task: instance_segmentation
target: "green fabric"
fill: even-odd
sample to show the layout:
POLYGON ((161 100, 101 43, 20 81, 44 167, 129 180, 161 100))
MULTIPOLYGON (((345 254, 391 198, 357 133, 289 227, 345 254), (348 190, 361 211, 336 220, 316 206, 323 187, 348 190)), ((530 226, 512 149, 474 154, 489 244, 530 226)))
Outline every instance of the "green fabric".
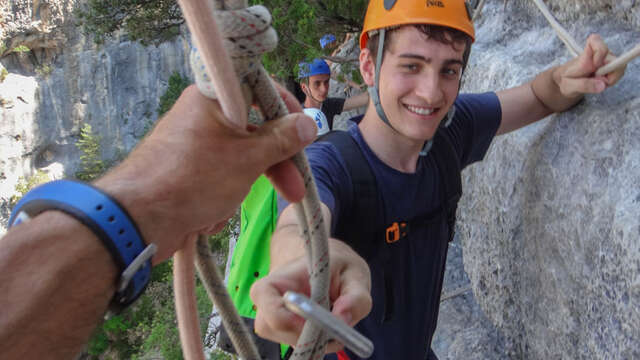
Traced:
MULTIPOLYGON (((268 274, 270 263, 270 240, 276 226, 278 212, 277 207, 277 196, 274 188, 265 176, 260 176, 253 185, 249 193, 241 205, 241 231, 232 256, 227 288, 231 297, 241 316, 255 318, 256 312, 253 307, 253 303, 250 298, 250 289, 253 283, 268 274)), ((281 343, 281 354, 284 356, 290 346, 281 343)))
POLYGON ((230 270, 227 287, 231 297, 241 316, 255 318, 256 313, 249 295, 251 286, 254 282, 268 274, 270 263, 270 257, 269 252, 271 235, 275 229, 277 218, 277 198, 275 190, 265 176, 260 176, 253 185, 249 193, 241 205, 241 231, 232 256, 230 270))

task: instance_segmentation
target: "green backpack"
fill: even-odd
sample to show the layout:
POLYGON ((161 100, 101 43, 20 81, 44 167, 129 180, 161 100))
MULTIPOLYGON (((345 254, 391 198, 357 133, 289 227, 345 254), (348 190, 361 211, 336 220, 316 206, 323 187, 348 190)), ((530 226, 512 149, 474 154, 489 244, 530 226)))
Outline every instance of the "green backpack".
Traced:
POLYGON ((241 316, 255 318, 256 312, 249 296, 251 285, 259 279, 268 274, 270 263, 270 242, 271 236, 275 229, 278 211, 277 206, 277 196, 273 187, 266 177, 262 174, 252 186, 250 191, 241 205, 240 233, 232 256, 227 287, 231 297, 241 316))
MULTIPOLYGON (((228 292, 238 311, 250 330, 253 330, 253 320, 256 316, 256 309, 250 298, 250 289, 254 282, 268 274, 270 265, 270 244, 271 236, 275 230, 278 216, 277 195, 275 190, 267 178, 263 174, 255 182, 241 205, 240 226, 240 233, 231 260, 227 285, 228 292)), ((267 359, 274 359, 284 357, 289 351, 289 345, 280 345, 258 337, 254 333, 254 340, 260 354, 267 359)), ((222 327, 218 344, 226 352, 236 353, 226 331, 222 327)))

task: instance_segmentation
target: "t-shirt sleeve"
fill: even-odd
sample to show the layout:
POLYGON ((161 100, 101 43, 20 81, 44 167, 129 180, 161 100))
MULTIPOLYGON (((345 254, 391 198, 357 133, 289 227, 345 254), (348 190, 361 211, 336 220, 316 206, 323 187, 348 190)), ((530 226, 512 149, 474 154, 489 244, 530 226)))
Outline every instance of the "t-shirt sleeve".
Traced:
POLYGON ((449 134, 454 146, 458 151, 462 168, 483 159, 487 152, 492 141, 496 134, 501 122, 501 109, 498 97, 494 92, 489 93, 475 94, 460 94, 455 102, 456 112, 451 124, 444 130, 449 134))
MULTIPOLYGON (((336 221, 340 215, 340 208, 347 205, 340 203, 350 199, 351 183, 344 161, 333 144, 326 142, 317 142, 307 147, 305 151, 317 186, 320 201, 328 207, 332 216, 331 232, 335 232, 336 221)), ((278 210, 280 214, 289 204, 283 197, 278 195, 278 210)))

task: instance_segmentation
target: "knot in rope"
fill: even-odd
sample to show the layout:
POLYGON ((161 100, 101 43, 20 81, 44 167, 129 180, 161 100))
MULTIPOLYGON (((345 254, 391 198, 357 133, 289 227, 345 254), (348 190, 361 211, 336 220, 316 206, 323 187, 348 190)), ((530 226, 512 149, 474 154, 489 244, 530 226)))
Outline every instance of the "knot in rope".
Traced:
MULTIPOLYGON (((261 55, 276 48, 278 40, 276 31, 271 26, 272 17, 268 9, 260 4, 248 8, 233 10, 219 10, 215 12, 216 20, 219 24, 225 46, 230 56, 234 61, 234 68, 237 76, 241 82, 244 97, 248 104, 253 103, 252 92, 255 85, 256 73, 261 68, 260 59, 261 55)), ((197 48, 193 47, 190 56, 190 62, 197 86, 201 93, 209 98, 216 99, 216 90, 213 83, 206 72, 204 63, 197 48)), ((266 96, 266 93, 257 93, 256 97, 266 96)))

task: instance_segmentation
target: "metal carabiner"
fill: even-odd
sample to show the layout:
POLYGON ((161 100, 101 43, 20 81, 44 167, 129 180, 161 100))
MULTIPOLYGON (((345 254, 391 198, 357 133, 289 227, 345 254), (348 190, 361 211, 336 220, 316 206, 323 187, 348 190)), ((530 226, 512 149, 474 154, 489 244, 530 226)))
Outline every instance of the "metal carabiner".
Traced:
POLYGON ((291 311, 320 327, 328 333, 332 339, 339 341, 361 358, 367 358, 372 355, 374 348, 373 343, 354 329, 335 317, 334 315, 305 296, 296 292, 288 291, 283 296, 285 306, 291 311))

